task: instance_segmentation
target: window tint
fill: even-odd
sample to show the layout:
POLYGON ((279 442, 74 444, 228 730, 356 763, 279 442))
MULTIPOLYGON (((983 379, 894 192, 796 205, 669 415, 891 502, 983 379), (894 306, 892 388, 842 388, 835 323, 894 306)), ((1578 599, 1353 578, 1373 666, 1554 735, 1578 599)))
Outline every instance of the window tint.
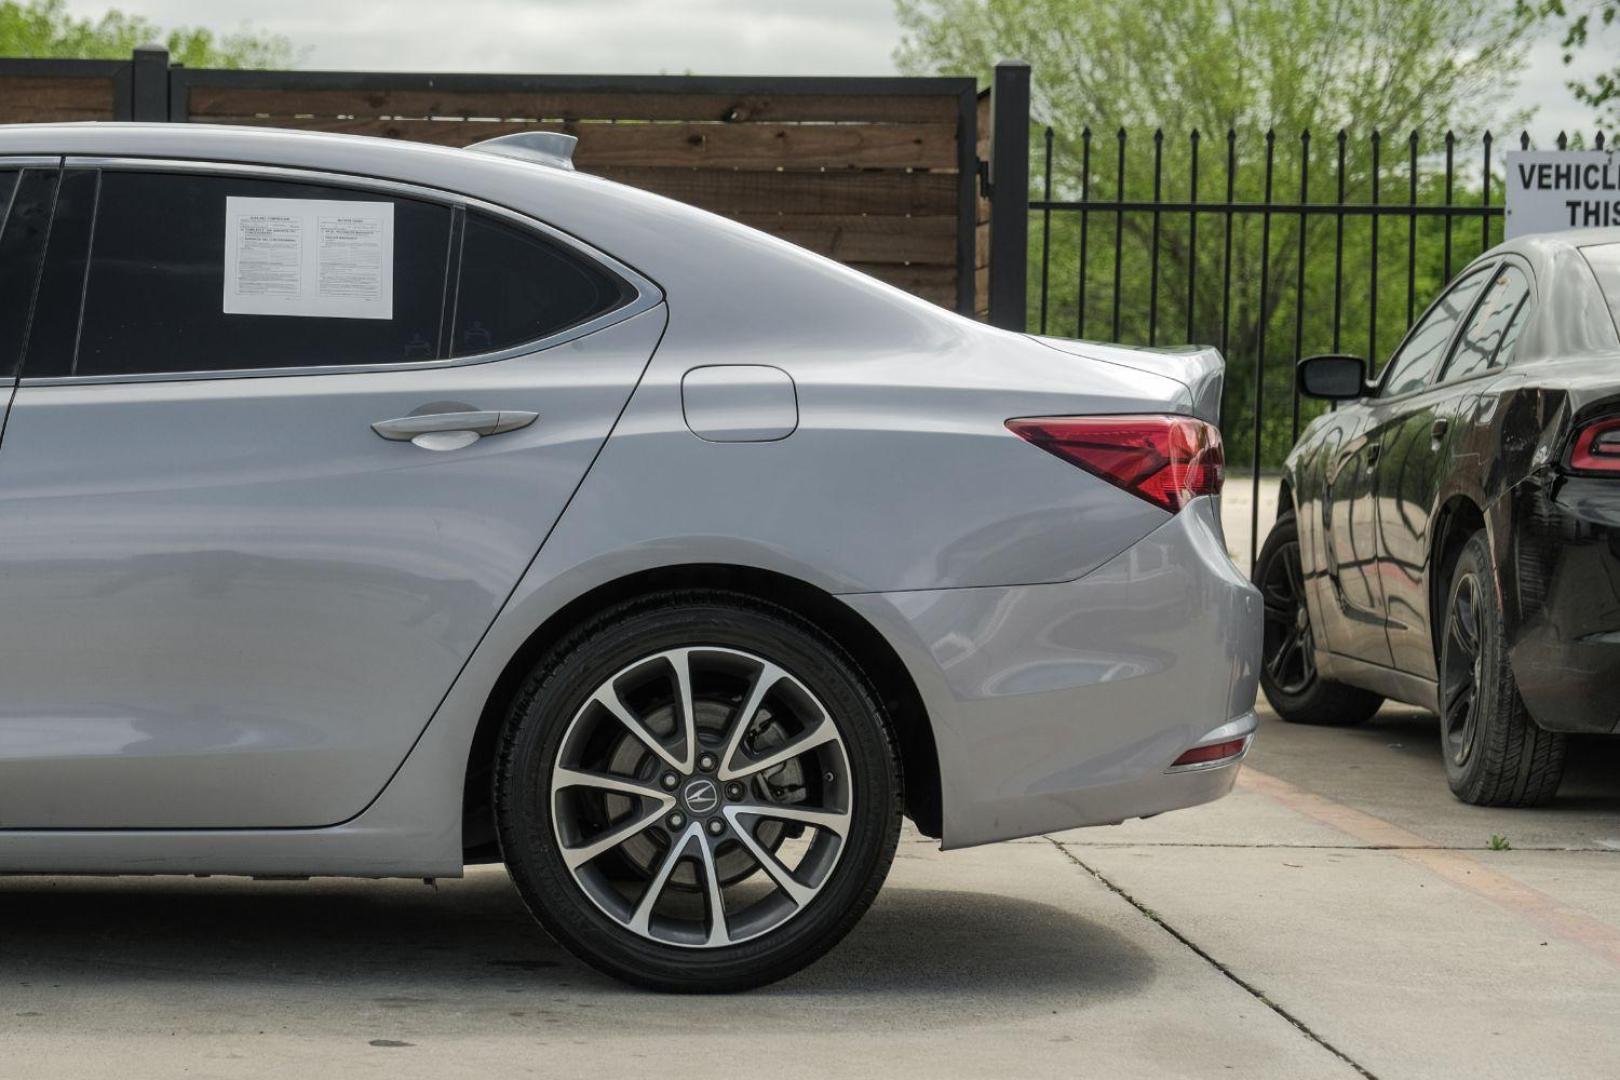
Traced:
POLYGON ((1517 341, 1532 311, 1534 305, 1532 300, 1526 297, 1515 311, 1503 333, 1496 357, 1493 362, 1494 366, 1503 366, 1512 360, 1517 341))
POLYGON ((1453 285, 1424 317, 1389 363, 1380 393, 1381 397, 1390 397, 1414 391, 1424 386, 1441 362, 1448 342, 1457 324, 1465 314, 1484 281, 1489 267, 1477 269, 1453 285))
POLYGON ((71 359, 78 332, 80 311, 99 176, 95 171, 71 171, 64 174, 59 185, 54 219, 51 225, 44 267, 41 273, 25 365, 27 374, 35 374, 50 362, 46 358, 71 359))
POLYGON ((19 173, 15 171, 0 173, 0 379, 9 380, 16 373, 27 333, 39 268, 57 182, 58 171, 29 169, 19 173))
POLYGON ((76 334, 60 334, 29 349, 27 375, 105 375, 409 362, 438 358, 452 217, 450 207, 353 189, 236 177, 110 171, 71 173, 63 185, 64 204, 52 232, 61 228, 62 245, 54 234, 45 277, 65 308, 76 285, 85 300, 76 334), (393 204, 393 290, 391 319, 225 313, 226 197, 333 200, 393 204), (99 176, 99 199, 67 200, 69 184, 93 185, 99 176), (76 238, 89 237, 88 274, 76 238))
POLYGON ((1505 362, 1507 355, 1500 353, 1507 329, 1529 294, 1531 285, 1526 274, 1513 264, 1506 264, 1491 282, 1481 299, 1473 317, 1459 338, 1443 376, 1444 380, 1461 379, 1505 362))
POLYGON ((503 349, 548 336, 618 307, 631 297, 628 286, 599 266, 534 233, 510 226, 473 210, 466 215, 450 355, 463 356, 503 349))

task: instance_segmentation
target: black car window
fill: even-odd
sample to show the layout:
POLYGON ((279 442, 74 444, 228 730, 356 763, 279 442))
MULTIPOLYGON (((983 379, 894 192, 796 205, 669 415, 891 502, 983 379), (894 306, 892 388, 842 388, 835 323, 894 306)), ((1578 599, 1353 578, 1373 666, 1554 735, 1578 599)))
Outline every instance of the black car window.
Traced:
POLYGON ((29 170, 0 172, 0 379, 8 381, 17 371, 29 326, 39 269, 58 178, 58 170, 29 170))
POLYGON ((533 232, 511 226, 474 210, 467 212, 456 295, 450 356, 463 356, 504 349, 549 336, 614 309, 634 296, 628 285, 593 262, 533 232))
POLYGON ((1492 366, 1502 366, 1511 362, 1518 339, 1534 307, 1534 300, 1527 296, 1518 306, 1504 331, 1492 366))
POLYGON ((1505 263, 1486 289, 1467 326, 1459 337, 1442 376, 1441 381, 1461 379, 1505 362, 1506 356, 1500 354, 1509 326, 1529 295, 1531 286, 1528 276, 1514 264, 1505 263))
POLYGON ((133 374, 416 362, 438 358, 452 222, 449 206, 357 189, 236 176, 83 170, 67 173, 41 288, 60 295, 49 311, 76 310, 76 294, 84 297, 78 325, 31 342, 25 372, 28 376, 133 374), (324 200, 315 208, 294 205, 307 200, 324 200))
POLYGON ((1620 329, 1620 243, 1608 243, 1584 247, 1580 249, 1597 278, 1605 300, 1618 329, 1620 329))
POLYGON ((1459 321, 1466 315, 1490 268, 1481 267, 1459 279, 1424 316, 1387 365, 1379 397, 1391 397, 1414 391, 1425 386, 1440 364, 1452 335, 1459 321))

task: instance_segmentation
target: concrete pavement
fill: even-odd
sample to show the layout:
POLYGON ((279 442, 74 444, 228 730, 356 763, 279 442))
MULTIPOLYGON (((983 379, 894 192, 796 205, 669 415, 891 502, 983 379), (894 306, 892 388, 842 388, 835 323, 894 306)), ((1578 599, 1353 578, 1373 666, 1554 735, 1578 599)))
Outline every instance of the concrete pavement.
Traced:
POLYGON ((1240 788, 1224 802, 1147 821, 946 854, 910 835, 875 909, 839 949, 805 974, 756 994, 706 999, 660 997, 626 990, 576 965, 529 923, 502 871, 488 867, 434 889, 408 882, 254 883, 231 879, 12 879, 0 885, 0 1078, 346 1075, 703 1076, 727 1072, 795 1076, 1424 1077, 1585 1077, 1620 1073, 1620 784, 1620 748, 1602 742, 1579 746, 1565 798, 1545 811, 1489 811, 1460 806, 1445 791, 1430 718, 1390 709, 1362 730, 1336 731, 1265 722, 1240 788), (1494 834, 1511 850, 1488 850, 1494 834))
MULTIPOLYGON (((529 921, 503 871, 485 867, 431 889, 415 882, 48 878, 0 880, 0 1080, 100 1077, 418 1076, 935 1077, 1555 1078, 1620 1076, 1620 740, 1577 742, 1559 801, 1532 812, 1463 807, 1446 791, 1432 716, 1392 707, 1353 731, 1287 726, 1267 714, 1236 792, 1218 803, 1145 821, 945 854, 909 834, 876 907, 836 951, 806 973, 760 992, 723 998, 665 998, 625 989, 575 964, 529 921)), ((1251 488, 1236 477, 1223 501, 1229 542, 1244 566, 1251 488)), ((1261 537, 1275 512, 1275 481, 1261 480, 1261 537)))

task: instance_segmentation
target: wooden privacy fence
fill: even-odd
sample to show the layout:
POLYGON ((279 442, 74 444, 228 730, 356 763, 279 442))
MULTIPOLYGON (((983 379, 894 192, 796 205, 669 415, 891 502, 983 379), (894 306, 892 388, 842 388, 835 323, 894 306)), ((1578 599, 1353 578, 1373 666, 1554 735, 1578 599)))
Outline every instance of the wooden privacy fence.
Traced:
POLYGON ((574 161, 581 169, 662 194, 756 226, 965 314, 982 307, 987 271, 975 271, 983 244, 976 244, 978 111, 975 80, 951 78, 773 78, 669 76, 557 76, 204 70, 170 65, 165 51, 148 47, 125 61, 0 60, 0 123, 121 119, 261 125, 399 138, 456 146, 520 130, 561 130, 580 138, 574 161))

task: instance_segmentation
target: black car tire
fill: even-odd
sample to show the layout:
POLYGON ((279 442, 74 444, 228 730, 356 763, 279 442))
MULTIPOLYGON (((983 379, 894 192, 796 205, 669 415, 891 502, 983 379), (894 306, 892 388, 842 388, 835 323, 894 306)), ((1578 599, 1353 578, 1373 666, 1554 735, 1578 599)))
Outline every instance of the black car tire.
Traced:
POLYGON ((1542 805, 1554 797, 1561 781, 1566 757, 1567 736, 1542 729, 1530 716, 1519 693, 1507 655, 1505 630, 1486 533, 1481 529, 1466 542, 1452 570, 1442 613, 1437 663, 1440 675, 1441 741, 1449 787, 1459 800, 1473 805, 1515 807, 1542 805))
POLYGON ((666 593, 629 602, 602 612, 542 655, 513 699, 499 744, 493 794, 500 847, 508 870, 530 912, 561 945, 596 969, 638 986, 665 992, 729 992, 761 986, 801 970, 833 947, 855 924, 875 898, 895 856, 902 813, 901 777, 887 715, 851 656, 818 629, 788 609, 737 594, 707 591, 666 593), (553 820, 553 768, 563 761, 565 733, 603 682, 659 651, 692 647, 744 650, 789 672, 817 699, 841 738, 848 769, 850 819, 836 861, 813 897, 778 927, 737 943, 688 947, 654 940, 606 914, 567 865, 553 820))
POLYGON ((1261 590, 1264 607, 1264 630, 1260 683, 1266 697, 1279 717, 1291 723, 1324 726, 1348 726, 1365 722, 1378 711, 1383 699, 1375 693, 1328 680, 1315 668, 1314 635, 1306 609, 1296 518, 1290 512, 1277 519, 1260 551, 1256 564, 1255 581, 1261 590))

